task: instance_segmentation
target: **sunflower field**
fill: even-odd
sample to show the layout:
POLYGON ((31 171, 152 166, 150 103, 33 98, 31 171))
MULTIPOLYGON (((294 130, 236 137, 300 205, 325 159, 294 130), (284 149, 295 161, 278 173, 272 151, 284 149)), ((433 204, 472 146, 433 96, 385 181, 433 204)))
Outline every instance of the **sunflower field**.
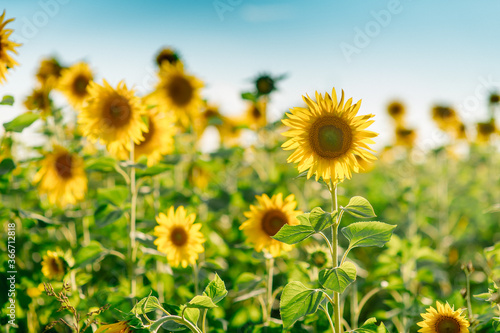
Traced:
MULTIPOLYGON (((249 89, 239 96, 249 106, 242 115, 228 115, 203 95, 207 82, 203 82, 175 48, 165 47, 152 57, 157 63, 154 89, 142 95, 131 85, 98 79, 89 62, 66 63, 55 57, 45 57, 39 64, 31 94, 20 100, 0 91, 0 112, 9 113, 17 105, 25 110, 2 125, 0 144, 1 297, 0 332, 132 333, 137 332, 375 332, 463 333, 500 331, 500 133, 495 116, 500 116, 500 94, 490 91, 486 122, 465 123, 453 107, 438 103, 429 112, 446 141, 428 150, 417 147, 418 130, 409 124, 405 102, 394 100, 383 110, 391 120, 393 143, 374 151, 379 134, 371 129, 375 116, 363 108, 361 98, 333 85, 322 91, 303 91, 302 102, 289 108, 277 122, 268 121, 268 107, 285 76, 263 73, 256 75, 249 89), (218 147, 209 153, 200 150, 203 140, 213 140, 218 147), (42 139, 33 143, 22 139, 26 131, 36 132, 42 139)), ((8 10, 0 16, 0 87, 14 75, 22 45, 13 41, 8 10)))

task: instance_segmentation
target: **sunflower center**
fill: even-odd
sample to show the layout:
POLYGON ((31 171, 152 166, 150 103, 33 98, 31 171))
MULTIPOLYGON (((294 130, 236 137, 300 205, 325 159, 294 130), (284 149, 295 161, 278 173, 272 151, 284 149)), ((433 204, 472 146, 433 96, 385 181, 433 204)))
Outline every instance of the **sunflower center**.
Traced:
POLYGON ((435 327, 437 333, 460 333, 460 326, 459 322, 455 319, 450 317, 441 317, 436 323, 435 327))
POLYGON ((450 108, 446 107, 438 107, 437 109, 437 113, 439 117, 444 118, 448 118, 452 116, 452 110, 450 108))
POLYGON ((116 96, 111 99, 108 104, 107 108, 105 109, 106 115, 105 115, 108 121, 108 124, 113 127, 118 128, 122 127, 128 123, 132 115, 130 105, 128 101, 125 97, 121 96, 116 96))
POLYGON ((352 134, 349 126, 345 121, 338 117, 332 116, 326 116, 318 119, 312 125, 309 136, 311 147, 316 154, 324 158, 332 159, 342 155, 349 150, 352 140, 352 134))
POLYGON ((58 259, 54 258, 52 258, 49 262, 50 269, 53 274, 58 276, 61 271, 58 259))
POLYGON ((259 93, 262 94, 267 94, 271 93, 274 89, 274 80, 268 76, 263 76, 259 78, 258 78, 256 82, 256 86, 259 93))
POLYGON ((177 105, 182 107, 187 105, 191 100, 193 96, 194 91, 193 87, 189 81, 185 77, 181 76, 175 76, 167 87, 167 92, 169 96, 173 101, 177 105))
POLYGON ((66 179, 71 178, 72 176, 73 159, 71 155, 66 153, 63 154, 59 156, 58 156, 55 163, 55 167, 56 171, 61 178, 66 179))
POLYGON ((179 59, 177 55, 177 54, 169 52, 164 52, 160 54, 159 54, 157 58, 157 63, 161 68, 161 65, 165 62, 167 62, 171 64, 175 64, 179 59))
POLYGON ((76 94, 80 96, 85 96, 87 93, 87 88, 89 81, 90 80, 86 77, 82 75, 80 75, 76 77, 73 83, 73 89, 75 93, 76 94))
POLYGON ((280 210, 271 210, 266 213, 262 219, 262 228, 270 237, 275 235, 279 231, 283 225, 288 223, 288 219, 286 215, 280 210))
POLYGON ((38 109, 42 110, 48 107, 44 92, 40 91, 39 91, 35 93, 33 97, 34 103, 38 108, 38 109))
POLYGON ((261 111, 260 110, 257 106, 254 106, 252 109, 252 115, 255 119, 259 119, 262 115, 261 111))
POLYGON ((177 227, 172 230, 172 231, 170 235, 171 242, 175 245, 180 247, 187 243, 188 237, 187 233, 185 229, 181 227, 177 227))

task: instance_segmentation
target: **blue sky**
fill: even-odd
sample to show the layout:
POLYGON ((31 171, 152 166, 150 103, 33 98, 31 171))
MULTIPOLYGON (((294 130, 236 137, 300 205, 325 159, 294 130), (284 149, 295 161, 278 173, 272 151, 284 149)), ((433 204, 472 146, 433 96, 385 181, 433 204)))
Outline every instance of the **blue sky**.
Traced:
POLYGON ((392 135, 391 125, 384 108, 392 98, 399 98, 407 104, 409 114, 408 125, 419 129, 421 138, 439 141, 429 117, 430 107, 435 103, 445 103, 456 107, 468 123, 486 118, 485 101, 488 89, 500 88, 500 2, 495 0, 471 1, 438 1, 420 0, 360 1, 294 0, 286 1, 254 0, 158 1, 36 0, 1 0, 8 17, 17 17, 10 27, 15 29, 15 38, 24 43, 17 58, 21 65, 9 74, 7 84, 0 87, 0 95, 13 94, 17 99, 15 108, 0 107, 0 122, 4 122, 23 112, 22 101, 35 83, 33 75, 42 56, 57 55, 63 63, 68 64, 82 60, 88 61, 96 72, 99 82, 103 77, 115 84, 122 79, 140 91, 147 91, 154 83, 154 55, 163 46, 172 46, 180 51, 189 71, 205 81, 204 97, 219 105, 225 114, 239 114, 246 107, 239 97, 240 93, 251 88, 251 79, 259 73, 288 74, 288 78, 280 83, 270 108, 271 118, 277 119, 289 108, 301 104, 301 94, 330 91, 333 86, 356 99, 364 99, 360 113, 376 113, 375 129, 381 133, 379 141, 388 142, 392 135), (358 50, 347 58, 344 53, 346 48, 358 50))

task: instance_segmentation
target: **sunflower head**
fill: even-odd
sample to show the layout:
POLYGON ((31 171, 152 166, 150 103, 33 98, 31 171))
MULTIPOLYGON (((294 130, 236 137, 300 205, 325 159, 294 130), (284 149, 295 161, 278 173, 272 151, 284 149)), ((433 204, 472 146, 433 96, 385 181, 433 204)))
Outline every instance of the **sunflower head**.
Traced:
POLYGON ((10 35, 13 33, 13 29, 5 29, 6 25, 15 19, 9 19, 5 20, 5 9, 0 17, 0 84, 4 84, 2 83, 7 80, 5 76, 8 70, 19 64, 12 58, 10 53, 17 54, 16 48, 22 45, 9 40, 10 35))
POLYGON ((80 62, 67 69, 62 70, 58 86, 59 90, 64 93, 70 103, 74 108, 79 110, 82 106, 84 101, 89 97, 89 93, 88 88, 93 79, 93 74, 87 63, 80 62))
POLYGON ((490 94, 489 99, 489 103, 493 105, 495 104, 499 104, 500 102, 500 94, 498 92, 494 92, 490 94))
POLYGON ((397 127, 396 130, 396 145, 398 145, 403 146, 408 148, 412 148, 416 139, 416 134, 415 130, 402 127, 397 127))
POLYGON ((321 246, 316 244, 316 245, 306 248, 307 251, 309 256, 308 259, 311 265, 321 269, 322 268, 326 267, 330 262, 330 253, 328 248, 324 246, 321 246))
POLYGON ((83 166, 83 162, 82 158, 75 154, 60 146, 54 146, 53 151, 45 156, 40 169, 34 177, 34 183, 38 183, 39 193, 47 195, 50 203, 63 207, 69 204, 75 204, 84 199, 87 188, 87 178, 83 166))
POLYGON ((432 117, 433 119, 441 130, 446 131, 453 130, 456 126, 459 121, 458 117, 454 109, 450 107, 446 106, 441 106, 439 105, 432 108, 432 117))
POLYGON ((276 79, 272 78, 269 74, 263 74, 261 75, 255 79, 255 85, 258 95, 268 95, 272 92, 276 90, 276 79))
POLYGON ((316 174, 316 181, 321 177, 326 181, 340 182, 347 178, 351 178, 353 172, 360 172, 360 165, 355 156, 359 156, 367 161, 375 161, 375 157, 370 151, 368 144, 374 144, 372 138, 377 136, 377 133, 365 130, 374 121, 369 119, 374 115, 367 115, 357 116, 361 103, 352 104, 351 98, 344 105, 344 95, 343 91, 339 102, 334 88, 331 96, 326 92, 324 97, 316 92, 316 101, 304 96, 307 108, 298 107, 291 109, 291 113, 287 113, 288 118, 281 121, 291 129, 282 134, 290 138, 281 146, 286 150, 296 149, 288 158, 288 162, 298 163, 299 173, 308 170, 307 179, 316 174))
POLYGON ((392 101, 387 107, 387 111, 390 116, 398 123, 399 123, 403 120, 405 113, 406 113, 404 104, 398 101, 392 101))
POLYGON ((56 280, 60 279, 64 276, 67 264, 62 256, 58 252, 50 251, 50 250, 43 256, 42 265, 42 274, 48 278, 52 280, 56 280))
POLYGON ((264 98, 259 100, 251 103, 248 108, 246 112, 245 123, 249 125, 251 129, 256 130, 266 125, 267 123, 267 117, 266 112, 267 104, 264 98))
POLYGON ((134 91, 128 89, 124 82, 120 82, 116 88, 111 87, 104 79, 102 86, 92 81, 88 89, 90 96, 86 105, 78 116, 78 122, 84 135, 88 137, 93 143, 98 140, 107 145, 108 150, 113 154, 117 155, 122 147, 129 144, 132 141, 137 144, 144 140, 143 133, 148 131, 147 125, 142 119, 146 112, 144 107, 139 98, 135 96, 134 91))
POLYGON ((156 219, 159 225, 155 227, 154 234, 157 238, 153 243, 158 246, 158 251, 166 254, 168 261, 171 266, 176 267, 180 265, 185 268, 189 264, 195 264, 199 254, 205 252, 202 244, 206 241, 200 230, 202 225, 194 222, 197 216, 193 213, 188 215, 184 207, 180 206, 176 211, 172 206, 167 214, 161 213, 156 219))
POLYGON ((417 332, 426 333, 467 333, 469 332, 468 328, 470 324, 460 310, 456 310, 447 303, 443 305, 438 301, 436 301, 436 309, 432 307, 428 308, 426 313, 421 314, 424 320, 416 324, 422 328, 417 332))
POLYGON ((489 122, 477 123, 477 139, 480 143, 484 143, 489 142, 491 136, 496 132, 496 128, 494 120, 489 122))
POLYGON ((247 219, 240 227, 246 236, 249 243, 252 244, 257 252, 265 251, 275 257, 279 256, 282 251, 289 251, 292 249, 291 245, 283 243, 272 238, 281 228, 284 224, 293 225, 299 224, 296 217, 303 212, 294 209, 298 206, 293 194, 283 199, 283 195, 280 193, 269 198, 266 194, 256 197, 258 204, 250 206, 250 211, 243 213, 247 219))
POLYGON ((162 67, 163 63, 175 64, 180 60, 179 56, 176 51, 171 48, 164 48, 157 54, 156 58, 156 62, 159 67, 162 67))
POLYGON ((42 85, 41 87, 33 89, 31 95, 27 96, 24 102, 26 108, 31 111, 39 111, 43 119, 46 119, 47 116, 51 114, 51 100, 49 95, 51 91, 50 85, 42 85))
POLYGON ((459 122, 456 127, 456 139, 467 139, 467 129, 464 123, 463 122, 459 122))
POLYGON ((61 73, 64 68, 55 57, 51 57, 53 58, 43 59, 40 63, 40 65, 37 71, 36 76, 40 84, 44 85, 49 84, 56 83, 60 77, 61 73))

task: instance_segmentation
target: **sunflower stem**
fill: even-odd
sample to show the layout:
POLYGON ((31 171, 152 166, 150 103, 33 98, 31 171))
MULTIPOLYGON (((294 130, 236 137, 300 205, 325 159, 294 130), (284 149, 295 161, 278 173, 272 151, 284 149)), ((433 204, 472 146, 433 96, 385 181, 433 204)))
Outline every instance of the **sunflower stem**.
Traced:
POLYGON ((134 151, 135 144, 131 139, 130 145, 130 183, 131 203, 130 226, 130 235, 129 233, 130 240, 129 257, 130 261, 129 266, 129 273, 131 281, 131 297, 135 297, 137 287, 135 267, 136 255, 136 214, 137 198, 136 181, 135 168, 133 165, 135 160, 134 151))
POLYGON ((273 304, 273 286, 274 264, 274 258, 269 258, 271 259, 267 259, 268 274, 267 291, 267 309, 266 315, 267 313, 265 324, 269 324, 271 317, 272 308, 273 304))
MULTIPOLYGON (((332 233, 332 263, 334 269, 338 266, 338 227, 340 223, 340 214, 337 214, 336 223, 332 225, 331 229, 332 233)), ((333 293, 334 311, 334 315, 335 333, 342 333, 341 316, 340 299, 340 295, 337 291, 333 293)), ((332 198, 332 214, 334 211, 338 211, 338 202, 337 183, 333 184, 332 180, 330 178, 330 190, 332 198)))
POLYGON ((321 308, 324 312, 326 315, 328 320, 333 333, 337 332, 335 331, 335 327, 333 323, 330 315, 328 311, 328 305, 326 305, 326 308, 322 307, 321 308))
POLYGON ((474 317, 473 315, 471 302, 470 285, 470 272, 466 270, 465 272, 466 276, 466 288, 467 296, 466 294, 467 304, 467 308, 470 326, 471 326, 470 329, 471 333, 475 333, 475 328, 473 324, 474 317))

